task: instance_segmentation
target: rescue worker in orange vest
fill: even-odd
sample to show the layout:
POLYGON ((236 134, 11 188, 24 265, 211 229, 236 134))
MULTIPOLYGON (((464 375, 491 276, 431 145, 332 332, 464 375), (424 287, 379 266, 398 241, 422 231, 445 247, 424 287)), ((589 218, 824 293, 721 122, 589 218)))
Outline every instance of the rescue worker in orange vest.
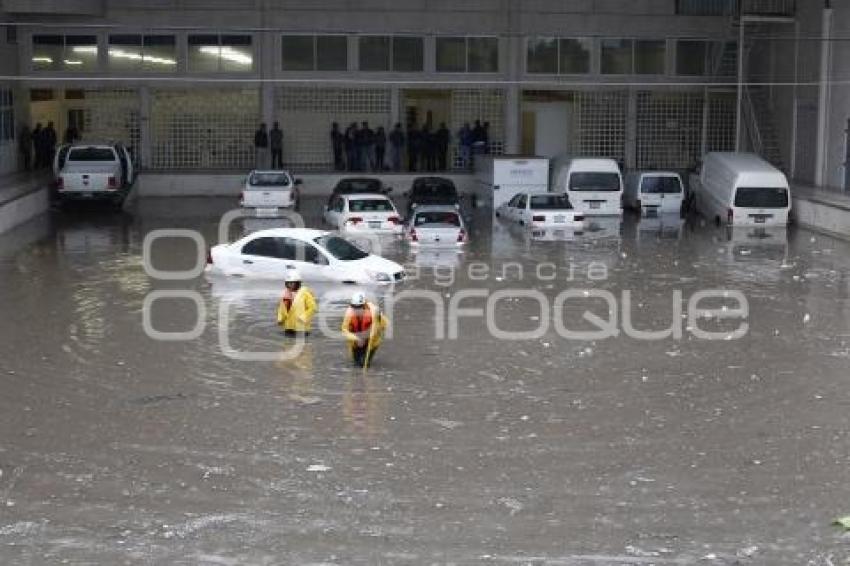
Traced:
POLYGON ((367 301, 364 293, 356 291, 351 298, 350 305, 345 314, 341 329, 347 341, 350 354, 355 364, 365 368, 369 366, 375 352, 380 345, 385 331, 389 323, 388 319, 375 304, 367 301))
POLYGON ((285 280, 285 288, 278 307, 277 316, 277 321, 286 333, 301 333, 308 334, 311 328, 312 319, 317 309, 316 300, 311 290, 307 287, 302 285, 302 279, 300 273, 296 270, 292 270, 287 273, 285 280))

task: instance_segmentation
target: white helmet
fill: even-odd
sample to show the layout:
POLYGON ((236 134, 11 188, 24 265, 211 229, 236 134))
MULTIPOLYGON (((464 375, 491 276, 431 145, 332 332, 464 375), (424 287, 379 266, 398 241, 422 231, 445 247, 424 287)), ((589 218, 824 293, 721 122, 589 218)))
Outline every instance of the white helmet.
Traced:
POLYGON ((366 295, 362 292, 355 292, 352 296, 350 302, 351 306, 361 306, 365 305, 366 301, 366 295))
POLYGON ((300 272, 295 269, 291 270, 287 270, 287 272, 284 281, 285 283, 302 282, 302 278, 300 272))

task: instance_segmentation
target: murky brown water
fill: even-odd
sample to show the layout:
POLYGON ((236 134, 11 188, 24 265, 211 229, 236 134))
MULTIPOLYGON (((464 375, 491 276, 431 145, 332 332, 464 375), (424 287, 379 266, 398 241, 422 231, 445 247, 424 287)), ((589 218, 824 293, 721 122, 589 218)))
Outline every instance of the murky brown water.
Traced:
MULTIPOLYGON (((541 338, 512 342, 493 339, 479 317, 462 318, 457 340, 434 340, 435 309, 425 301, 403 301, 394 308, 394 333, 366 374, 349 366, 339 339, 315 333, 302 353, 288 361, 246 362, 222 354, 218 312, 224 303, 233 314, 228 335, 234 347, 250 351, 278 351, 292 346, 273 325, 275 297, 256 297, 256 285, 236 280, 153 281, 142 271, 142 241, 155 228, 192 228, 214 242, 218 218, 232 202, 197 199, 144 200, 133 214, 114 216, 106 211, 57 213, 0 238, 0 563, 419 564, 842 564, 850 554, 850 542, 829 522, 850 511, 850 302, 850 244, 807 232, 743 234, 667 219, 598 226, 593 232, 546 241, 479 220, 466 253, 413 254, 400 244, 387 244, 385 255, 424 269, 405 289, 433 290, 448 302, 463 289, 536 289, 550 304, 564 288, 631 291, 636 328, 671 326, 674 290, 687 299, 706 287, 742 291, 750 301, 749 332, 740 340, 699 341, 684 326, 682 340, 643 341, 623 336, 589 342, 560 338, 552 323, 541 338), (197 291, 206 306, 205 330, 197 341, 152 341, 142 329, 142 310, 146 294, 163 288, 197 291), (554 281, 534 276, 540 262, 553 263, 554 281), (474 261, 490 265, 487 277, 467 271, 474 261), (590 263, 608 277, 592 281, 590 263)), ((585 306, 603 316, 598 303, 575 301, 546 314, 531 300, 501 300, 495 309, 496 322, 504 330, 528 330, 557 315, 578 329, 585 306)), ((192 302, 170 301, 153 308, 152 321, 163 332, 190 329, 197 319, 192 302)), ((153 254, 160 270, 191 267, 192 244, 174 241, 153 254)), ((339 315, 347 291, 317 285, 323 310, 339 315)), ((320 200, 306 202, 309 220, 316 221, 320 200)), ((704 321, 706 328, 734 329, 738 324, 704 321)), ((470 298, 461 307, 484 307, 484 299, 470 298)))

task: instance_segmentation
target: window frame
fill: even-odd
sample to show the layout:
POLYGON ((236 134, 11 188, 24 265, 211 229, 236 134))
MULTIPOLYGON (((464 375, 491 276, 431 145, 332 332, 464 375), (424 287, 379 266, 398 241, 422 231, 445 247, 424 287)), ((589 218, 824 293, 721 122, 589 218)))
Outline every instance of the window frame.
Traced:
POLYGON ((37 31, 29 34, 29 70, 34 73, 50 72, 69 73, 79 73, 84 74, 101 72, 102 39, 99 33, 88 30, 77 30, 72 29, 65 31, 55 32, 51 30, 37 31), (95 49, 93 66, 89 68, 77 68, 66 63, 69 47, 68 37, 83 38, 94 38, 94 44, 73 44, 79 46, 88 46, 93 45, 95 49), (59 47, 61 52, 59 61, 50 61, 51 68, 36 68, 34 60, 36 56, 36 38, 46 38, 55 37, 60 39, 59 47))
POLYGON ((550 76, 581 77, 593 74, 593 63, 595 43, 592 37, 586 36, 555 36, 533 35, 525 37, 525 74, 535 76, 550 76), (555 68, 554 72, 539 71, 533 71, 529 70, 530 65, 529 54, 530 42, 542 39, 555 41, 555 68), (588 47, 586 65, 586 71, 582 72, 563 72, 563 57, 562 42, 570 40, 584 42, 588 42, 588 47))
POLYGON ((278 36, 280 43, 278 51, 280 58, 279 71, 286 73, 309 73, 313 72, 322 73, 334 73, 345 72, 349 70, 350 49, 349 48, 349 35, 344 33, 283 33, 278 36), (287 38, 306 38, 310 40, 311 46, 311 59, 309 68, 298 69, 286 68, 284 65, 284 43, 287 38), (320 38, 342 38, 345 46, 344 63, 339 69, 319 69, 319 42, 320 38))
POLYGON ((185 37, 186 47, 186 58, 185 71, 189 74, 231 74, 240 75, 248 73, 256 73, 257 69, 257 49, 254 34, 250 33, 229 33, 225 32, 205 33, 196 33, 187 33, 185 37), (243 70, 224 69, 223 66, 222 48, 226 46, 222 43, 224 37, 245 37, 249 38, 249 42, 251 55, 251 63, 250 67, 243 70), (193 69, 192 58, 193 60, 192 48, 197 45, 203 47, 218 47, 218 53, 215 70, 205 70, 193 69), (200 38, 202 37, 216 37, 218 44, 206 43, 201 43, 193 44, 193 38, 200 38))
POLYGON ((434 48, 434 64, 436 73, 457 75, 461 73, 479 75, 494 75, 500 73, 502 49, 499 36, 482 34, 480 35, 443 35, 435 37, 434 48), (486 39, 495 41, 496 49, 496 66, 494 70, 480 71, 475 71, 470 69, 470 39, 486 39), (440 40, 449 40, 451 39, 455 40, 464 39, 464 70, 441 70, 439 67, 439 60, 438 53, 440 40))

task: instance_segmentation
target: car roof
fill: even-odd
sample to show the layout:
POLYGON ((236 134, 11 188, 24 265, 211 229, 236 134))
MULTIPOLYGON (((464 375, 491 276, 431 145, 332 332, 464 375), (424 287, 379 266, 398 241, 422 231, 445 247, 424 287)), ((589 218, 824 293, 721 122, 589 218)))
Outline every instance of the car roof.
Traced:
POLYGON ((337 186, 344 182, 376 182, 382 185, 382 180, 378 178, 374 177, 343 177, 337 181, 337 186))
POLYGON ((349 194, 339 195, 343 198, 347 200, 384 200, 388 201, 391 200, 388 196, 378 193, 358 193, 354 194, 349 194))
POLYGON ((253 232, 244 238, 269 237, 291 237, 306 240, 311 240, 324 235, 330 234, 330 232, 323 230, 307 228, 272 228, 253 232))
POLYGON ((250 170, 249 175, 258 174, 284 174, 289 175, 289 170, 270 170, 260 169, 250 170))
POLYGON ((417 214, 423 212, 451 212, 459 214, 457 207, 450 205, 423 205, 415 207, 414 214, 417 214))

